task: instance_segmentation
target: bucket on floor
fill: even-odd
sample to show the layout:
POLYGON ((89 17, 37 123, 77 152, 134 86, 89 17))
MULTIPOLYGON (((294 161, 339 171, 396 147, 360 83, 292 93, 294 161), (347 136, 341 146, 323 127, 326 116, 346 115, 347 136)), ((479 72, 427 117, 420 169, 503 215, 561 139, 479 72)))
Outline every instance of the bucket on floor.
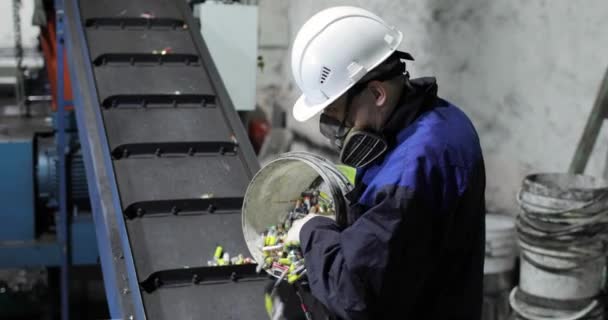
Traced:
POLYGON ((487 320, 503 320, 507 319, 510 313, 509 302, 509 294, 514 284, 514 271, 517 252, 515 234, 515 225, 514 216, 505 214, 487 213, 485 217, 485 226, 486 230, 485 243, 484 282, 484 287, 482 313, 482 319, 487 320))
POLYGON ((509 296, 510 307, 514 310, 510 320, 600 320, 604 319, 604 305, 600 299, 596 298, 569 300, 558 300, 548 299, 527 294, 522 290, 515 286, 509 296))
POLYGON ((579 263, 566 259, 558 258, 554 258, 545 253, 538 254, 532 252, 528 252, 525 257, 522 257, 520 265, 520 286, 522 290, 528 293, 544 297, 555 299, 573 299, 590 298, 599 294, 603 286, 603 273, 605 266, 605 258, 601 257, 583 264, 570 271, 556 272, 547 269, 543 266, 548 265, 552 265, 558 268, 567 268, 574 267, 579 263))
POLYGON ((483 285, 483 296, 482 315, 481 319, 486 320, 503 320, 508 319, 511 310, 509 303, 509 294, 514 284, 515 271, 513 269, 508 271, 498 273, 484 274, 483 285))
POLYGON ((510 304, 514 311, 516 319, 554 319, 558 320, 599 319, 603 317, 603 305, 598 297, 603 286, 605 267, 608 230, 608 182, 602 179, 588 176, 562 173, 532 174, 525 178, 518 199, 522 210, 516 221, 517 237, 520 250, 520 276, 519 287, 515 288, 510 296, 510 304))
POLYGON ((517 221, 518 240, 521 252, 520 287, 525 293, 546 298, 563 300, 592 298, 598 294, 603 286, 603 275, 605 264, 608 209, 608 182, 602 179, 582 175, 551 173, 549 174, 536 174, 526 177, 518 198, 522 209, 517 221))
POLYGON ((495 274, 509 271, 514 269, 517 252, 515 236, 515 221, 513 216, 504 214, 488 213, 485 219, 486 230, 484 270, 484 274, 495 274))
POLYGON ((293 208, 293 202, 300 197, 302 192, 311 188, 317 188, 329 196, 333 202, 336 215, 336 223, 346 225, 346 204, 344 195, 352 190, 352 186, 346 176, 333 164, 325 159, 313 154, 302 152, 292 152, 283 154, 263 167, 253 178, 249 185, 245 194, 242 211, 242 226, 245 240, 252 257, 259 262, 264 260, 260 242, 262 232, 270 226, 274 225, 283 220, 293 208))

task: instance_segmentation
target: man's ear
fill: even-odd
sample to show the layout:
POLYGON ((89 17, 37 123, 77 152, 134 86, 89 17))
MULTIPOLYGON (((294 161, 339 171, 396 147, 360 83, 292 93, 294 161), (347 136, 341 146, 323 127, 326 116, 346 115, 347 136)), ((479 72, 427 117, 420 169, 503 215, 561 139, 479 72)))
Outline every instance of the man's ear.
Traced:
POLYGON ((375 80, 368 82, 368 88, 373 96, 374 100, 374 104, 379 107, 384 105, 386 103, 388 94, 387 90, 383 84, 382 82, 375 80))

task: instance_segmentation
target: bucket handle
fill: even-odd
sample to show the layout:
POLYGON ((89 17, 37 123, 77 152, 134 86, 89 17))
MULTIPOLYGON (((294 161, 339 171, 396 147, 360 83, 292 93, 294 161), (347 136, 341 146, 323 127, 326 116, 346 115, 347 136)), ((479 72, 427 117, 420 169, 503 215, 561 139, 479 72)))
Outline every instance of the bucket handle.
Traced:
POLYGON ((532 320, 577 320, 582 318, 586 316, 597 307, 598 303, 597 298, 592 301, 584 308, 567 316, 560 318, 541 316, 531 314, 526 311, 524 311, 522 307, 520 307, 515 297, 516 292, 520 288, 514 287, 509 296, 509 300, 511 308, 519 314, 527 319, 532 320))

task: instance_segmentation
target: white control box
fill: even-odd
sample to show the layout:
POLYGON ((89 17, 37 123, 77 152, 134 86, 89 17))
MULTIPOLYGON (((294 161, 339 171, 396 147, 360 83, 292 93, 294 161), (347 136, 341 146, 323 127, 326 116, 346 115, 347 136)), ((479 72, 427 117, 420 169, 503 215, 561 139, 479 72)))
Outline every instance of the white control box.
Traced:
POLYGON ((240 111, 249 111, 255 109, 256 99, 256 80, 258 48, 258 6, 244 5, 236 3, 226 4, 215 1, 207 1, 194 7, 194 14, 201 22, 201 32, 203 37, 230 97, 236 109, 240 111))

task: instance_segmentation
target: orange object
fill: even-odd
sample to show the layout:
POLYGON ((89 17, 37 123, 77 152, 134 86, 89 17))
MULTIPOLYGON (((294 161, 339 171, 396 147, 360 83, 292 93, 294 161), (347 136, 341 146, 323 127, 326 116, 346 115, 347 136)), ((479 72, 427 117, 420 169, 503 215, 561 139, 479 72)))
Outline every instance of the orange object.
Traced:
MULTIPOLYGON (((57 78, 58 74, 57 69, 57 52, 56 31, 55 16, 53 11, 47 11, 47 18, 48 23, 45 27, 41 27, 40 36, 40 42, 47 71, 49 82, 51 87, 52 105, 52 110, 57 111, 57 78)), ((64 101, 72 101, 72 91, 67 60, 67 54, 64 47, 63 75, 64 89, 64 101)), ((68 110, 73 110, 73 106, 69 105, 64 109, 68 110)))
POLYGON ((248 132, 249 138, 254 148, 256 154, 258 154, 261 148, 264 141, 270 130, 270 126, 268 122, 264 119, 254 119, 250 121, 248 128, 248 132))

